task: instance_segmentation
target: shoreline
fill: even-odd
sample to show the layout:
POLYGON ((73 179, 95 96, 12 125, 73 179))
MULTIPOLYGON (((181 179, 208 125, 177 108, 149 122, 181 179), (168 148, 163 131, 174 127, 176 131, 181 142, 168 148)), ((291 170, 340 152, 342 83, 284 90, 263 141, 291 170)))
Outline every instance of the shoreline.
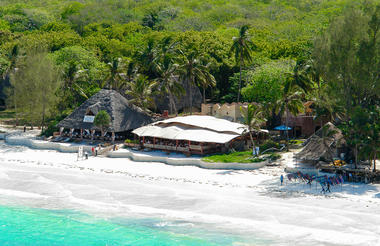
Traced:
MULTIPOLYGON (((175 153, 170 156, 167 155, 163 152, 154 151, 150 152, 139 152, 121 148, 116 151, 108 151, 105 155, 105 157, 112 158, 128 158, 133 161, 140 162, 157 162, 175 166, 196 166, 200 168, 208 169, 231 170, 252 170, 262 168, 268 164, 268 160, 257 163, 211 163, 202 161, 201 158, 195 157, 186 157, 180 154, 175 153)), ((77 153, 79 148, 82 146, 84 151, 90 153, 93 146, 81 144, 50 142, 48 141, 35 139, 35 136, 27 135, 20 132, 16 132, 18 133, 8 134, 4 140, 8 145, 25 146, 33 149, 42 150, 52 150, 64 153, 77 153)))
MULTIPOLYGON (((321 195, 318 191, 308 194, 309 187, 295 183, 280 187, 278 177, 283 171, 283 166, 271 167, 250 171, 229 171, 205 169, 189 166, 172 166, 161 163, 142 163, 120 158, 92 158, 77 162, 75 154, 44 150, 35 150, 25 147, 7 145, 3 143, 0 146, 0 201, 12 201, 16 204, 26 204, 37 208, 56 209, 73 209, 107 217, 137 215, 144 217, 157 217, 170 220, 191 221, 195 223, 205 223, 212 227, 223 228, 232 233, 239 230, 247 235, 254 233, 260 238, 274 239, 276 245, 319 245, 327 243, 331 245, 376 245, 380 235, 380 231, 372 230, 377 225, 380 218, 380 201, 377 197, 380 192, 380 186, 363 185, 352 188, 350 184, 345 184, 342 191, 338 190, 328 195, 321 195), (354 230, 351 226, 352 220, 360 222, 354 230)), ((291 154, 282 161, 290 165, 291 154)))

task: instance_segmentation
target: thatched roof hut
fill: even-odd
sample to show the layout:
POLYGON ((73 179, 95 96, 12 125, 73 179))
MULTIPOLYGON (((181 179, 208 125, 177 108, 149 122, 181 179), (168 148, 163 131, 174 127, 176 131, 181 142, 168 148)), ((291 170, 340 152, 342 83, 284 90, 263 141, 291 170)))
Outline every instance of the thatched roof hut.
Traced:
POLYGON ((103 89, 87 100, 56 126, 60 127, 74 129, 97 129, 93 123, 95 116, 100 110, 104 110, 111 116, 111 122, 107 132, 123 132, 135 129, 153 122, 152 118, 141 109, 129 103, 128 100, 116 91, 103 89))
POLYGON ((338 157, 340 153, 340 149, 345 146, 346 142, 345 141, 342 133, 340 129, 339 129, 329 121, 325 126, 320 129, 308 139, 305 141, 305 145, 303 149, 295 156, 304 161, 311 162, 315 163, 321 160, 330 161, 335 157, 338 157))

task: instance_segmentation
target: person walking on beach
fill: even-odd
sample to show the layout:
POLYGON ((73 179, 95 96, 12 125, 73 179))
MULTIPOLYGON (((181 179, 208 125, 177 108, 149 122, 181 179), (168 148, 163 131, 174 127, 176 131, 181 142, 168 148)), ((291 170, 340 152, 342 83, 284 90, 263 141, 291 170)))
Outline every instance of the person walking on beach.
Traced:
POLYGON ((327 184, 327 188, 326 192, 330 192, 331 194, 330 187, 330 183, 328 179, 327 184))
POLYGON ((283 185, 283 181, 284 179, 283 175, 280 176, 281 186, 283 185))

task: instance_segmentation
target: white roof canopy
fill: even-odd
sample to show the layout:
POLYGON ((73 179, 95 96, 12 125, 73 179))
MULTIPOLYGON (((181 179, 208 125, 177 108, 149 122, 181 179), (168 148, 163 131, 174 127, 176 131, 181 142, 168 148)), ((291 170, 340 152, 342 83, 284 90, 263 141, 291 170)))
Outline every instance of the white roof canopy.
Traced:
POLYGON ((232 122, 227 120, 216 118, 217 117, 207 116, 193 115, 191 116, 177 117, 161 121, 154 123, 155 125, 160 124, 180 123, 181 124, 193 126, 201 128, 209 129, 218 132, 230 132, 241 135, 247 128, 243 124, 237 123, 232 122))
POLYGON ((149 125, 147 126, 141 127, 133 131, 133 133, 141 137, 153 137, 166 139, 177 140, 185 140, 197 142, 225 143, 230 141, 235 138, 240 136, 239 134, 221 133, 205 129, 199 128, 189 128, 181 126, 167 126, 149 125))
POLYGON ((226 143, 237 137, 241 136, 248 128, 242 124, 231 122, 227 120, 217 118, 210 116, 193 115, 193 116, 178 117, 156 122, 146 126, 141 127, 131 132, 141 137, 151 137, 175 140, 187 140, 197 142, 226 143))

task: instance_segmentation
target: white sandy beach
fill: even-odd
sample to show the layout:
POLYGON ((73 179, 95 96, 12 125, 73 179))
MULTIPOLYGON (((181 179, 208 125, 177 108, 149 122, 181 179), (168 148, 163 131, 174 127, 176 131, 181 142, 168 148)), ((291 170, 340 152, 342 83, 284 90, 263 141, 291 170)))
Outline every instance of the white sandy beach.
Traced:
POLYGON ((152 216, 201 223, 207 223, 214 227, 274 240, 277 245, 380 245, 380 185, 348 184, 333 188, 333 193, 321 196, 319 187, 296 184, 279 185, 279 175, 283 174, 285 163, 292 166, 292 154, 286 154, 280 166, 266 167, 252 171, 210 170, 193 167, 177 167, 159 163, 134 162, 128 159, 115 159, 100 157, 92 157, 88 160, 77 161, 76 154, 44 150, 35 150, 20 146, 10 146, 0 141, 0 204, 18 204, 51 209, 74 209, 102 216, 152 216))

